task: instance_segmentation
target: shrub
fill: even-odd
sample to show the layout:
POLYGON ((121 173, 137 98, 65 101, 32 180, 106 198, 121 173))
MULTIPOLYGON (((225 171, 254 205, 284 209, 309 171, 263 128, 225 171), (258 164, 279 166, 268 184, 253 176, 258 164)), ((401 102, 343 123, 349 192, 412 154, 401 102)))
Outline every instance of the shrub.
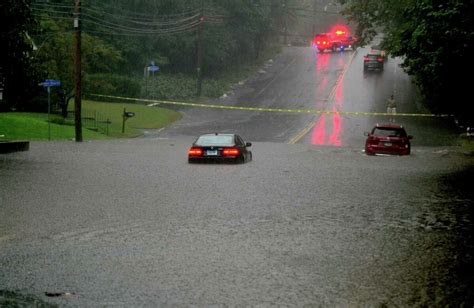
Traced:
MULTIPOLYGON (((141 90, 141 84, 136 79, 124 76, 109 74, 91 74, 85 76, 84 81, 84 93, 86 97, 90 94, 97 94, 118 96, 131 97, 139 97, 141 90)), ((107 101, 111 101, 110 97, 101 99, 100 97, 93 96, 92 99, 97 100, 107 101)))

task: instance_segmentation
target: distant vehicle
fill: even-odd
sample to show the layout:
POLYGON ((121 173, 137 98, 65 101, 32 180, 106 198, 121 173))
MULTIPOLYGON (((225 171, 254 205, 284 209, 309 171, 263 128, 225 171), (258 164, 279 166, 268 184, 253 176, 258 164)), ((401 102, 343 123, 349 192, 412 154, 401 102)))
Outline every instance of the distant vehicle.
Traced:
POLYGON ((329 35, 330 34, 324 33, 319 33, 314 37, 313 41, 313 45, 317 48, 319 52, 323 52, 327 50, 333 51, 337 51, 337 46, 333 44, 329 35))
POLYGON ((364 71, 372 70, 376 70, 383 71, 384 69, 384 60, 382 56, 377 54, 369 54, 371 53, 365 55, 364 58, 364 71))
POLYGON ((411 145, 410 141, 413 137, 407 134, 403 126, 398 124, 376 124, 370 133, 364 133, 367 137, 365 145, 365 152, 367 155, 384 154, 409 155, 411 151, 411 145))
POLYGON ((313 40, 313 46, 317 48, 319 52, 323 52, 327 50, 332 51, 343 51, 346 49, 354 49, 357 42, 357 38, 349 35, 346 30, 337 29, 332 32, 324 33, 320 33, 316 35, 313 40))
POLYGON ((371 51, 370 49, 369 54, 372 54, 381 56, 384 60, 385 61, 387 61, 388 58, 386 54, 386 51, 381 48, 380 45, 372 45, 371 47, 371 51))
POLYGON ((356 37, 352 36, 348 36, 342 39, 341 40, 340 47, 338 48, 349 49, 355 49, 357 45, 358 41, 358 40, 356 37))
POLYGON ((253 145, 249 142, 245 142, 242 137, 236 134, 222 133, 214 133, 210 134, 205 134, 198 137, 194 142, 188 152, 188 163, 205 162, 227 162, 244 163, 252 160, 252 152, 247 148, 253 145))

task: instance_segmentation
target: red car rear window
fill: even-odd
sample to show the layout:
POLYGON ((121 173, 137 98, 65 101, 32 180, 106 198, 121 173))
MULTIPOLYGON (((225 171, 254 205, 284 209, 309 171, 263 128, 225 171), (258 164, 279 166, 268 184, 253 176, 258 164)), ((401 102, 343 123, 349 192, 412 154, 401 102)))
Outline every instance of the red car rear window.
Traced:
POLYGON ((407 135, 405 130, 403 129, 385 128, 377 128, 379 127, 375 128, 374 129, 372 133, 372 134, 377 135, 389 136, 396 137, 406 137, 407 135))

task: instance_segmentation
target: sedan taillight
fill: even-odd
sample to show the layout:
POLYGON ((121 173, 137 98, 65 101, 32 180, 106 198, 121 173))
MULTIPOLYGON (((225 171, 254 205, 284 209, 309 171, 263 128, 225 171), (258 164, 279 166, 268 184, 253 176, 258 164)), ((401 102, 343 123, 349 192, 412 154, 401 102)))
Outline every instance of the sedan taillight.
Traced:
POLYGON ((223 155, 226 156, 236 156, 240 154, 240 150, 237 148, 224 148, 222 152, 223 155))
POLYGON ((190 156, 202 156, 203 154, 203 150, 200 148, 193 147, 189 149, 188 154, 190 156))

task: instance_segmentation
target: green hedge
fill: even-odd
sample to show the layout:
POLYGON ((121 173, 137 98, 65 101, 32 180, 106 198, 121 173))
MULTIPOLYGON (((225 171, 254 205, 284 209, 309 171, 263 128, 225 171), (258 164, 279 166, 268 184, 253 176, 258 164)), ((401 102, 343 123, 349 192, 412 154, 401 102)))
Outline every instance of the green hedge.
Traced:
MULTIPOLYGON (((98 94, 119 96, 130 97, 139 97, 141 90, 141 86, 140 82, 133 78, 124 76, 109 74, 87 74, 84 79, 84 89, 83 93, 86 98, 90 94, 98 94)), ((93 97, 94 100, 98 100, 101 98, 93 97)), ((112 101, 108 98, 103 100, 112 101)))

